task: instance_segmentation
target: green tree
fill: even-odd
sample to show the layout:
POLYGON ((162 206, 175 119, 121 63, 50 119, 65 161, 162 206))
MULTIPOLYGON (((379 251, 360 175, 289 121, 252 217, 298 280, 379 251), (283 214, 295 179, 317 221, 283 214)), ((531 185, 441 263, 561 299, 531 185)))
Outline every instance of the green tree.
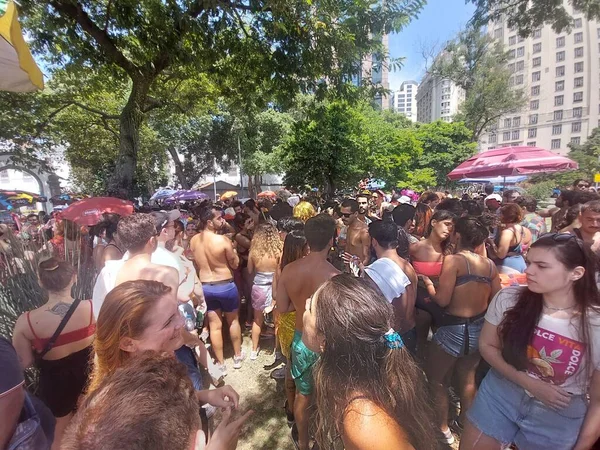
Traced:
MULTIPOLYGON (((486 26, 491 21, 497 22, 502 19, 506 20, 509 27, 515 27, 520 36, 527 37, 531 35, 535 29, 539 28, 546 24, 551 25, 553 30, 557 33, 571 30, 574 22, 572 15, 562 0, 512 0, 508 2, 504 0, 467 0, 476 5, 476 10, 471 21, 478 26, 486 26)), ((588 20, 600 19, 600 3, 596 0, 569 0, 569 4, 574 10, 583 12, 588 20)))
POLYGON ((429 185, 441 187, 449 185, 447 177, 448 173, 461 163, 477 152, 477 144, 471 141, 471 131, 461 122, 456 122, 450 123, 440 120, 427 124, 420 125, 416 132, 416 137, 421 144, 423 149, 422 155, 416 160, 415 169, 431 169, 434 175, 435 181, 429 185))
POLYGON ((458 33, 457 38, 450 42, 447 46, 444 53, 435 61, 430 70, 433 75, 440 78, 450 80, 465 91, 465 99, 455 120, 464 121, 471 132, 471 137, 474 142, 478 141, 481 134, 502 116, 517 111, 526 104, 525 90, 513 88, 510 83, 511 75, 507 66, 508 54, 504 49, 502 43, 495 40, 478 28, 472 27, 458 33))
MULTIPOLYGON (((330 84, 339 87, 357 70, 356 63, 362 55, 385 52, 378 36, 400 30, 421 10, 426 0, 315 2, 308 0, 191 0, 158 2, 154 0, 93 1, 89 0, 21 0, 21 15, 25 29, 31 34, 33 50, 44 57, 51 72, 64 67, 74 72, 106 72, 112 80, 124 81, 127 87, 125 102, 117 111, 109 113, 96 105, 87 105, 87 111, 118 122, 119 150, 110 184, 111 188, 124 194, 130 193, 139 156, 141 127, 150 111, 170 106, 172 97, 186 89, 186 81, 193 75, 206 75, 226 98, 255 102, 257 92, 266 92, 281 98, 292 98, 300 90, 321 90, 330 84)), ((201 101, 203 91, 188 90, 190 99, 201 101)), ((77 84, 71 84, 70 96, 77 96, 77 84)), ((66 95, 62 100, 70 105, 76 104, 66 95)))

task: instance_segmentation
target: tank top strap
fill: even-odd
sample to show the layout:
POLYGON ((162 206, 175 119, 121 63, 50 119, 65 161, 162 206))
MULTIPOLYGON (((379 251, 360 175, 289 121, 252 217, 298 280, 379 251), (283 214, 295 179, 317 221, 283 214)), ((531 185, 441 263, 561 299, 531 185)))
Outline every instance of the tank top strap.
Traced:
POLYGON ((88 327, 92 325, 93 321, 93 302, 91 301, 89 301, 90 305, 90 319, 88 327))
POLYGON ((29 327, 33 335, 36 340, 40 340, 40 339, 35 332, 35 331, 30 320, 30 312, 29 310, 26 314, 27 319, 29 327))

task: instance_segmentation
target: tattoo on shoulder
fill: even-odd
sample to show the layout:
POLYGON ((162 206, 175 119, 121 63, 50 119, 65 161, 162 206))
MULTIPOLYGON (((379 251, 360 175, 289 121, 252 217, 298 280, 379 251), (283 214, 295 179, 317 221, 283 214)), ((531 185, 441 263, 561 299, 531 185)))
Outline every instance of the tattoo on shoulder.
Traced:
POLYGON ((49 312, 56 315, 60 316, 61 318, 65 317, 68 311, 72 304, 61 302, 58 303, 53 306, 53 307, 48 309, 49 312))

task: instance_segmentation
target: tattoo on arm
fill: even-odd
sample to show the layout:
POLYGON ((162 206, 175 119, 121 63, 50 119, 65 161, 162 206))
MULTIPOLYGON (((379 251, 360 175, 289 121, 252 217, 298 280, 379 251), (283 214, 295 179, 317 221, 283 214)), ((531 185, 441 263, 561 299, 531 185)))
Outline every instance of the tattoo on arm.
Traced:
POLYGON ((53 307, 48 309, 49 312, 56 315, 60 316, 61 318, 65 317, 68 311, 72 304, 61 302, 58 303, 53 306, 53 307))

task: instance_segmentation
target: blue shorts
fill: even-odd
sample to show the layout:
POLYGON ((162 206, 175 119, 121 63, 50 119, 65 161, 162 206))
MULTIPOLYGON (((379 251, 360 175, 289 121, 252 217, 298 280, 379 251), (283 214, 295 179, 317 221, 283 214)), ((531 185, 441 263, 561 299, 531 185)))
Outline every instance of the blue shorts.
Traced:
POLYGON ((208 312, 211 311, 221 310, 228 313, 237 310, 239 307, 239 297, 238 290, 234 282, 230 282, 221 284, 204 284, 202 285, 208 312))
POLYGON ((186 366, 190 380, 192 381, 193 386, 195 390, 202 390, 203 388, 202 375, 199 369, 196 357, 192 349, 184 345, 175 351, 175 355, 178 360, 186 366))
POLYGON ((538 400, 528 395, 523 388, 504 378, 491 369, 483 380, 472 406, 467 413, 468 420, 478 429, 486 435, 505 445, 514 444, 520 449, 529 450, 565 450, 573 448, 577 440, 587 409, 587 405, 583 395, 573 395, 568 406, 558 411, 551 410, 538 400))
POLYGON ((472 322, 467 324, 446 325, 440 326, 433 335, 433 341, 437 344, 447 353, 452 356, 457 357, 468 355, 478 351, 478 344, 479 338, 484 322, 484 316, 472 322), (465 335, 466 331, 468 334, 468 349, 465 335))

